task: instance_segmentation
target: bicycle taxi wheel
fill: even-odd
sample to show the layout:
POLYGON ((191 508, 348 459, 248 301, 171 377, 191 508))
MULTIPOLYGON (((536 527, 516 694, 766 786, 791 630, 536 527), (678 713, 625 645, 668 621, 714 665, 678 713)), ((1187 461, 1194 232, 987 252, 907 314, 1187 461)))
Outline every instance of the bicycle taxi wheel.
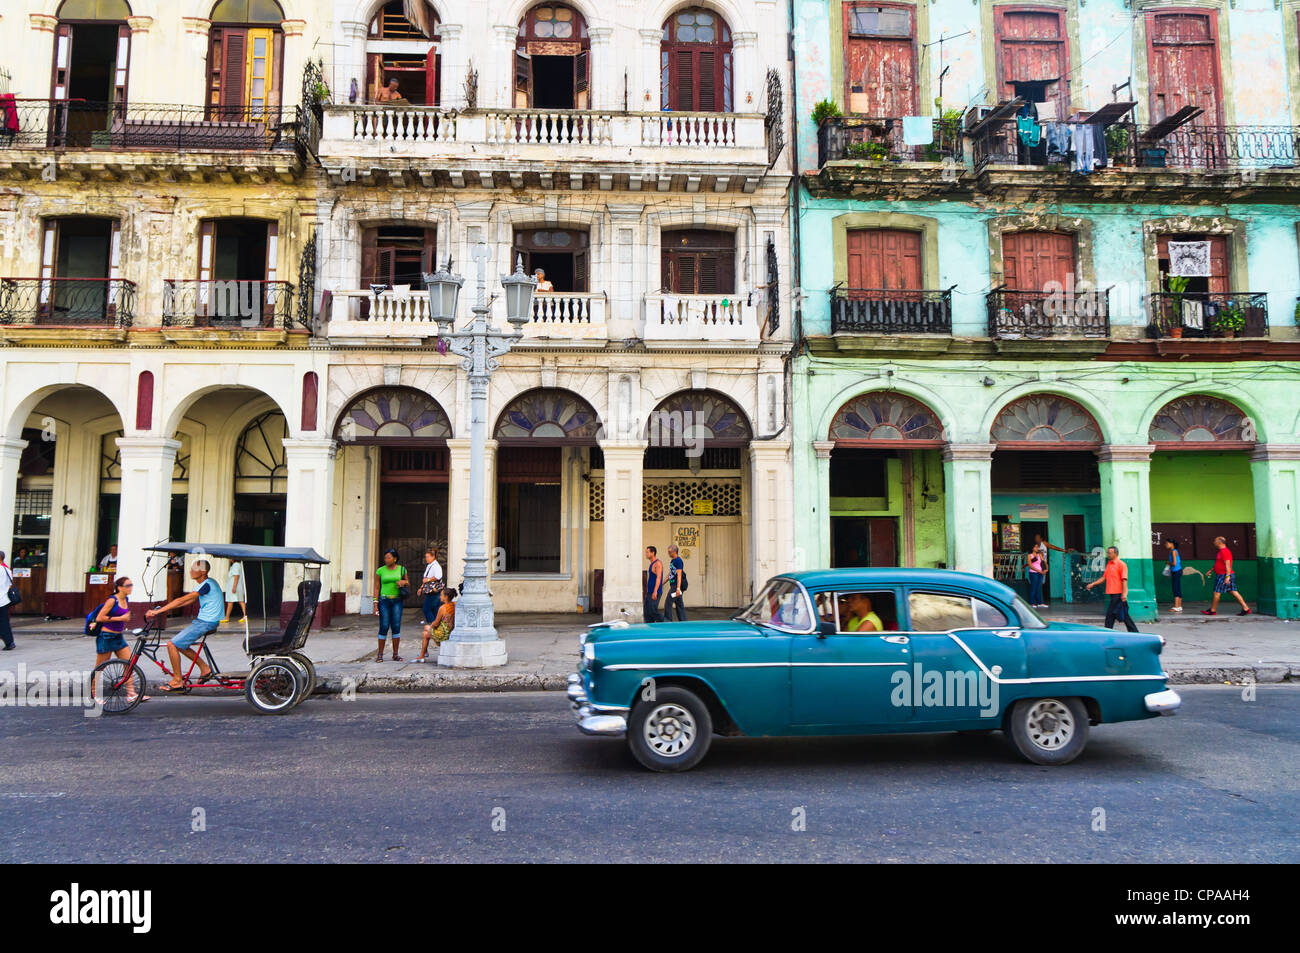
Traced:
POLYGON ((267 661, 255 667, 250 673, 246 682, 246 699, 262 714, 284 714, 293 708, 300 699, 305 679, 296 663, 287 659, 279 658, 267 661))
POLYGON ((304 682, 300 694, 299 703, 311 696, 318 682, 315 668, 312 660, 299 651, 290 652, 288 657, 299 665, 304 675, 304 682))
POLYGON ((95 667, 91 675, 91 695, 102 707, 103 714, 124 714, 138 706, 143 699, 147 681, 139 666, 130 666, 126 660, 112 658, 95 667))

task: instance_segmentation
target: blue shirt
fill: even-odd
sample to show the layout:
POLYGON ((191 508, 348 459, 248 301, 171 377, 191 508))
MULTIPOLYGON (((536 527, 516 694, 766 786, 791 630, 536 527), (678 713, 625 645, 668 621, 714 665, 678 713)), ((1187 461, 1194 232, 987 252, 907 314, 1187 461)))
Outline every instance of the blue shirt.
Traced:
POLYGON ((224 616, 224 595, 219 585, 213 579, 207 578, 198 590, 199 598, 199 609, 197 617, 197 622, 218 623, 224 616))
POLYGON ((684 571, 684 561, 679 555, 671 560, 668 576, 668 588, 670 592, 676 591, 679 586, 679 573, 684 571))
POLYGON ((656 565, 662 574, 662 562, 656 558, 650 565, 647 575, 646 586, 646 594, 648 597, 653 596, 659 591, 662 584, 661 579, 656 577, 656 565))
POLYGON ((1181 572, 1182 566, 1180 554, 1177 550, 1170 550, 1168 558, 1171 573, 1176 573, 1181 572))

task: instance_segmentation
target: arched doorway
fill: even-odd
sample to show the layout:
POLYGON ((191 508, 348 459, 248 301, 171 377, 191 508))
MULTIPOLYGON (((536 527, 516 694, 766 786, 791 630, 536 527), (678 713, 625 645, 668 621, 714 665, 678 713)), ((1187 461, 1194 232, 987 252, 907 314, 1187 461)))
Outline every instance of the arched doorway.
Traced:
POLYGON ((746 454, 754 433, 747 416, 730 397, 713 390, 687 390, 672 394, 659 403, 647 419, 643 473, 642 546, 654 545, 662 559, 669 544, 678 545, 688 574, 690 605, 732 608, 744 602, 748 591, 750 549, 745 531, 750 518, 747 495, 749 465, 746 454))
POLYGON ((827 438, 835 443, 830 455, 830 566, 940 566, 946 563, 946 548, 941 450, 945 442, 945 431, 939 417, 919 400, 896 392, 872 392, 852 398, 833 417, 827 438))
POLYGON ((564 4, 545 3, 532 7, 520 21, 515 55, 514 106, 519 109, 537 109, 584 110, 590 108, 590 42, 585 20, 577 10, 564 4))
MULTIPOLYGON (((549 575, 558 574, 575 564, 579 575, 585 575, 582 558, 576 552, 570 560, 565 554, 577 541, 581 524, 579 474, 589 465, 602 427, 598 416, 587 400, 568 390, 543 388, 523 393, 510 401, 499 416, 493 434, 498 443, 496 466, 495 567, 496 572, 549 575)), ((580 595, 587 591, 585 578, 578 588, 580 595)))
POLYGON ((441 559, 446 560, 449 505, 449 474, 447 441, 452 435, 450 420, 440 404, 427 393, 410 387, 393 386, 366 391, 352 400, 340 416, 334 437, 350 458, 343 464, 351 470, 359 457, 366 462, 366 470, 378 477, 364 491, 375 494, 365 509, 378 514, 378 524, 366 534, 374 539, 374 548, 362 556, 367 576, 380 562, 380 553, 394 548, 412 576, 420 576, 424 550, 431 545, 438 547, 441 559))
POLYGON ((1260 592, 1256 546, 1256 511, 1250 455, 1257 439, 1249 416, 1229 400, 1209 395, 1187 395, 1168 402, 1152 419, 1147 438, 1155 447, 1151 460, 1150 490, 1151 498, 1152 558, 1156 562, 1155 589, 1157 602, 1172 601, 1171 587, 1162 570, 1166 557, 1164 539, 1176 539, 1185 565, 1199 572, 1183 574, 1184 602, 1208 601, 1213 591, 1214 537, 1222 535, 1233 555, 1236 584, 1244 599, 1254 604, 1260 592))
MULTIPOLYGON (((230 538, 232 543, 272 546, 285 546, 287 503, 287 464, 284 443, 289 434, 287 420, 282 412, 276 409, 259 413, 243 429, 236 442, 234 457, 234 508, 230 538)), ((284 565, 263 563, 245 566, 249 613, 260 614, 264 605, 267 619, 278 617, 284 582, 284 565)))
MULTIPOLYGON (((1030 394, 1013 401, 1001 410, 991 427, 990 438, 997 446, 992 458, 991 485, 992 494, 994 577, 1027 594, 1026 557, 1038 534, 1050 545, 1081 555, 1102 544, 1100 473, 1096 453, 1104 441, 1102 430, 1091 413, 1075 401, 1053 394, 1030 394)), ((1087 597, 1082 585, 1093 580, 1097 562, 1049 548, 1048 595, 1073 602, 1087 597)))
POLYGON ((51 98, 56 102, 50 124, 51 145, 78 148, 108 145, 109 114, 123 117, 127 99, 130 57, 131 31, 126 19, 133 13, 126 0, 65 0, 58 8, 52 75, 51 98))
POLYGON ((683 112, 729 113, 733 111, 733 61, 731 32, 728 25, 716 12, 700 7, 689 7, 673 13, 664 24, 661 45, 661 109, 683 112))

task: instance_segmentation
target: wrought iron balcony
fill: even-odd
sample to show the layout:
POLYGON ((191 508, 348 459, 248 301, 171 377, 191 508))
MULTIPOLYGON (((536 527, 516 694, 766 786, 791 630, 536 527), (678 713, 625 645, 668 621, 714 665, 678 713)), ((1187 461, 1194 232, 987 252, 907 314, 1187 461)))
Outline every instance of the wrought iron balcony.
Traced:
POLYGON ((130 328, 134 318, 136 286, 133 281, 117 278, 4 278, 0 280, 0 324, 11 326, 92 327, 130 328))
POLYGON ((162 327, 240 329, 291 329, 296 319, 293 306, 294 286, 284 281, 169 279, 163 282, 162 327))
POLYGON ((1149 332, 1156 338, 1180 337, 1197 338, 1220 337, 1268 337, 1267 293, 1241 292, 1212 293, 1202 292, 1156 292, 1149 296, 1151 321, 1149 332))
POLYGON ((944 290, 898 290, 842 288, 837 286, 830 291, 832 333, 951 334, 951 288, 944 290))
POLYGON ((298 150, 298 108, 251 109, 174 105, 94 102, 81 100, 50 100, 22 99, 15 102, 16 131, 0 121, 0 148, 35 149, 101 149, 109 151, 176 150, 265 152, 298 150))
POLYGON ((1109 336, 1109 289, 1080 291, 1072 289, 1056 291, 1009 291, 1003 286, 989 292, 986 296, 989 337, 1001 339, 1088 338, 1105 338, 1109 336))
POLYGON ((909 145, 904 142, 902 118, 837 117, 823 122, 818 131, 819 165, 838 160, 925 161, 939 162, 947 158, 962 159, 962 136, 960 119, 932 119, 933 141, 926 145, 909 145))

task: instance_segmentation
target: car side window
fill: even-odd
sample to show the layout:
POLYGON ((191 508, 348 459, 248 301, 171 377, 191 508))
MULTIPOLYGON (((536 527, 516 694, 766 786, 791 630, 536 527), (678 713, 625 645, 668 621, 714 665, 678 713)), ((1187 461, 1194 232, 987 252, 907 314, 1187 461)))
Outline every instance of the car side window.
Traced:
POLYGON ((971 602, 974 606, 975 626, 981 628, 996 628, 1011 625, 1005 613, 998 608, 977 598, 972 598, 971 602))
POLYGON ((816 609, 819 622, 837 623, 835 592, 820 592, 815 595, 816 609))
POLYGON ((898 630, 897 619, 896 597, 894 592, 885 590, 856 590, 839 593, 838 618, 838 631, 846 633, 871 634, 898 630))
POLYGON ((909 596, 909 607, 911 619, 911 630, 918 632, 943 632, 955 629, 972 628, 974 621, 971 598, 964 596, 924 592, 911 592, 909 596))

